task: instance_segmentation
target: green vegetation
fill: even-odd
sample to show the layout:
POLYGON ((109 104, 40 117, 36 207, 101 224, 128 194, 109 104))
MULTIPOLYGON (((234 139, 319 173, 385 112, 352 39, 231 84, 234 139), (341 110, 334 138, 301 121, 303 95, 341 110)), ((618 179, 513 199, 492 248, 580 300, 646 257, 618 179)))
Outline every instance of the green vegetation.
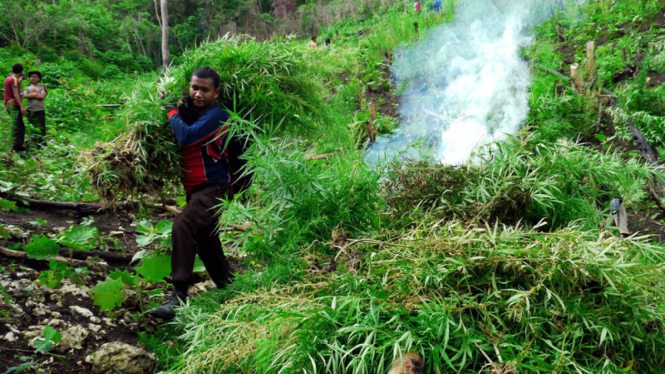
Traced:
MULTIPOLYGON (((649 199, 649 191, 659 179, 660 168, 646 163, 630 143, 626 121, 632 119, 654 147, 665 149, 665 85, 655 84, 665 73, 665 16, 658 0, 635 2, 597 1, 581 7, 583 19, 572 12, 559 14, 536 28, 536 41, 523 55, 532 62, 533 77, 528 122, 519 133, 477 151, 477 162, 460 167, 405 161, 371 169, 362 161, 370 102, 380 107, 376 127, 389 133, 398 121, 385 104, 398 89, 389 75, 394 51, 420 40, 437 25, 451 20, 455 1, 444 1, 444 13, 411 14, 411 3, 354 3, 355 17, 319 23, 322 35, 335 35, 332 46, 306 50, 303 41, 288 36, 225 37, 198 45, 200 36, 218 36, 191 31, 205 18, 203 12, 172 27, 183 48, 197 47, 177 57, 177 64, 161 79, 151 72, 99 81, 75 75, 63 58, 44 69, 56 87, 47 102, 53 113, 49 146, 31 161, 3 155, 0 191, 20 191, 43 199, 76 200, 168 198, 181 192, 177 179, 178 154, 164 115, 164 104, 183 90, 194 68, 208 64, 220 71, 222 93, 219 102, 231 112, 234 130, 253 139, 245 158, 255 175, 254 185, 235 201, 220 201, 222 228, 249 221, 249 230, 223 232, 223 242, 244 268, 233 285, 192 298, 170 326, 140 332, 141 341, 158 354, 159 370, 171 373, 385 373, 400 354, 415 350, 424 358, 425 372, 496 373, 531 372, 582 373, 658 373, 665 357, 665 294, 662 289, 665 249, 657 239, 642 234, 623 238, 616 227, 608 226, 610 200, 620 194, 631 215, 662 220, 663 214, 649 199), (567 77, 572 62, 586 67, 586 42, 596 40, 595 69, 582 73, 582 92, 574 92, 567 77), (94 104, 120 99, 124 106, 111 119, 94 104), (621 79, 615 78, 630 63, 637 72, 621 79), (306 156, 333 153, 329 158, 311 159, 306 156)), ((164 291, 157 283, 169 273, 171 225, 166 221, 150 223, 137 216, 137 274, 115 270, 89 291, 102 312, 126 306, 130 290, 155 296, 164 291)), ((23 249, 33 258, 49 259, 59 253, 57 243, 71 249, 89 250, 103 239, 87 226, 76 226, 50 238, 39 234, 23 249)), ((53 261, 40 277, 42 283, 56 288, 63 279, 82 275, 53 261)), ((298 23, 312 25, 317 4, 302 4, 298 23)), ((295 19, 262 17, 277 30, 290 28, 295 19)), ((17 209, 7 200, 0 200, 3 212, 17 209)), ((332 2, 320 8, 335 9, 341 4, 332 2)), ((243 6, 232 2, 225 11, 243 6)))

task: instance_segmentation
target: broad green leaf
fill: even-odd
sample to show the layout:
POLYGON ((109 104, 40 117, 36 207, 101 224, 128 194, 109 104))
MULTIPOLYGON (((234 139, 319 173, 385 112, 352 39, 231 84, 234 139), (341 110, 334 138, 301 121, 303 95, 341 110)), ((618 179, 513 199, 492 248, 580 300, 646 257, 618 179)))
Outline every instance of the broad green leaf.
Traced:
POLYGON ((44 330, 44 336, 45 340, 51 341, 56 344, 60 342, 62 335, 56 330, 50 326, 46 326, 44 330))
POLYGON ((171 233, 173 225, 173 221, 161 221, 155 226, 155 230, 157 234, 163 235, 167 235, 171 233))
POLYGON ((136 223, 136 231, 137 233, 148 234, 154 233, 154 229, 152 224, 148 221, 147 220, 143 220, 136 223))
POLYGON ((143 258, 143 264, 135 269, 146 281, 151 282, 157 282, 162 281, 164 277, 168 276, 171 272, 171 260, 170 256, 154 256, 143 258))
POLYGON ((154 234, 149 234, 145 235, 138 235, 136 238, 137 245, 141 247, 144 247, 150 244, 160 237, 159 236, 154 234))
POLYGON ((122 271, 118 269, 116 269, 116 270, 110 273, 108 277, 112 279, 121 279, 123 283, 129 286, 135 286, 138 282, 138 276, 133 275, 131 274, 126 270, 122 271))
POLYGON ((33 342, 36 348, 36 352, 44 352, 52 349, 55 344, 59 343, 62 337, 61 333, 56 330, 50 326, 46 326, 44 330, 44 339, 37 339, 33 342))
POLYGON ((89 291, 93 299, 93 304, 100 307, 100 311, 111 310, 122 305, 125 297, 125 286, 121 279, 115 279, 107 278, 106 280, 99 283, 89 291))
POLYGON ((61 233, 59 241, 63 246, 77 250, 89 250, 95 247, 89 243, 91 241, 98 237, 98 231, 96 227, 91 227, 75 226, 61 233))
POLYGON ((15 201, 0 199, 0 210, 9 211, 13 211, 17 210, 16 203, 15 201))
POLYGON ((30 360, 32 361, 25 362, 17 366, 10 367, 7 371, 4 372, 4 374, 13 374, 11 373, 17 374, 22 373, 34 366, 38 364, 37 362, 30 360))
POLYGON ((48 259, 54 257, 58 255, 59 247, 56 241, 53 240, 46 237, 34 235, 32 242, 24 246, 23 248, 30 258, 39 260, 48 259))
POLYGON ((17 184, 9 182, 1 181, 0 179, 0 192, 5 192, 9 191, 13 188, 18 186, 17 184))

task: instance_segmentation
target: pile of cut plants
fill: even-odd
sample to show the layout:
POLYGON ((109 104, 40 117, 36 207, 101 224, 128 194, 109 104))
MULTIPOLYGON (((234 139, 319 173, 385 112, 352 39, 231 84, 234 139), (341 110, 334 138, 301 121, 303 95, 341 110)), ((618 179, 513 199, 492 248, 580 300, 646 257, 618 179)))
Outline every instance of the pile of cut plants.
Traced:
MULTIPOLYGON (((634 218, 647 206, 654 221, 665 216, 651 200, 650 192, 661 168, 645 161, 636 149, 613 145, 610 130, 596 136, 600 101, 591 88, 579 95, 562 76, 568 73, 549 44, 558 37, 554 23, 559 23, 565 37, 574 38, 575 32, 600 29, 561 16, 537 29, 540 41, 526 55, 558 74, 545 73, 535 64, 529 123, 518 135, 478 151, 478 162, 460 167, 402 161, 377 170, 365 169, 349 155, 309 165, 295 158, 290 167, 266 168, 294 149, 284 144, 281 154, 268 152, 264 163, 251 159, 269 179, 287 184, 281 190, 276 183, 265 185, 256 201, 225 203, 224 220, 253 219, 262 231, 230 238, 252 258, 268 261, 250 266, 234 285, 218 293, 203 295, 180 312, 170 333, 178 335, 178 358, 159 352, 164 367, 173 373, 228 372, 384 373, 404 355, 417 353, 424 372, 505 373, 530 372, 584 373, 658 372, 663 364, 665 294, 661 291, 665 248, 639 227, 626 237, 610 223, 610 201, 619 198, 634 218), (349 170, 350 182, 335 181, 335 170, 349 170), (329 206, 327 196, 334 196, 336 210, 323 209, 329 206), (293 178, 294 168, 308 177, 293 178), (369 188, 367 182, 373 180, 380 189, 369 188)), ((610 7, 606 2, 582 6, 597 23, 642 17, 624 28, 642 34, 662 10, 655 1, 610 7)), ((609 68, 602 52, 595 63, 604 69, 609 68)), ((600 129, 610 124, 601 109, 600 129)), ((614 123, 618 133, 621 138, 621 123, 614 123)), ((575 47, 581 49, 586 45, 576 41, 575 47)))
MULTIPOLYGON (((21 260, 0 259, 0 287, 4 301, 0 309, 2 345, 15 344, 12 350, 2 350, 0 361, 14 369, 53 372, 95 369, 107 354, 101 343, 127 343, 142 349, 130 351, 141 372, 188 373, 385 373, 407 356, 422 373, 658 373, 665 363, 665 246, 650 233, 665 234, 665 204, 652 194, 662 174, 661 160, 648 162, 630 140, 629 122, 633 122, 656 150, 663 147, 660 131, 665 113, 663 89, 665 14, 658 0, 602 2, 581 5, 583 20, 562 13, 536 28, 536 43, 523 54, 532 61, 533 77, 528 121, 518 134, 478 150, 476 161, 459 167, 406 160, 369 168, 357 143, 365 140, 368 99, 387 93, 390 79, 379 74, 376 61, 389 62, 397 33, 411 40, 421 34, 412 24, 418 15, 404 14, 406 3, 395 3, 390 17, 371 16, 359 23, 340 24, 345 39, 327 49, 306 50, 303 42, 284 38, 263 43, 226 37, 190 52, 158 82, 145 83, 124 97, 123 130, 113 141, 98 144, 79 158, 100 197, 115 200, 144 193, 165 198, 177 193, 178 153, 163 108, 186 89, 192 70, 208 64, 222 76, 219 103, 230 112, 235 130, 253 140, 244 157, 256 178, 250 192, 233 201, 219 201, 221 228, 249 221, 245 230, 226 229, 219 232, 236 272, 236 282, 221 290, 211 290, 204 273, 172 323, 159 325, 143 313, 163 301, 170 288, 162 280, 169 272, 171 218, 139 208, 128 213, 96 213, 96 220, 125 217, 114 229, 95 233, 80 216, 61 230, 36 220, 30 232, 17 237, 16 228, 0 224, 0 235, 12 234, 11 250, 27 254, 21 260), (588 39, 596 40, 596 76, 582 76, 584 84, 573 90, 568 63, 584 65, 588 39), (632 234, 622 235, 613 222, 612 201, 620 201, 627 211, 632 234), (132 258, 123 266, 101 258, 77 259, 81 252, 100 251, 104 241, 106 252, 132 258), (134 246, 122 250, 122 239, 130 238, 134 246), (337 63, 339 55, 352 60, 337 63), (629 63, 634 73, 623 73, 629 63)), ((0 201, 0 209, 25 229, 36 210, 0 201)), ((107 372, 131 370, 118 361, 107 372)), ((433 24, 445 20, 430 13, 433 24)))

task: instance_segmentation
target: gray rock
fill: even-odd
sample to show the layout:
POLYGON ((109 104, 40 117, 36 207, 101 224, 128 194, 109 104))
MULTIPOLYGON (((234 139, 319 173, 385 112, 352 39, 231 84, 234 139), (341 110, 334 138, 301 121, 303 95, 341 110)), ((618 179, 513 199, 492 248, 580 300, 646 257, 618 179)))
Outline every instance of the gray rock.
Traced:
POLYGON ((113 342, 102 345, 95 354, 93 360, 93 372, 96 374, 116 374, 119 372, 125 374, 145 374, 152 373, 156 363, 156 359, 154 354, 149 353, 142 349, 122 342, 113 342))
POLYGON ((80 307, 73 305, 75 306, 70 306, 70 309, 76 313, 84 317, 89 318, 93 316, 93 314, 89 309, 80 307))
POLYGON ((82 349, 82 345, 85 338, 89 335, 89 331, 81 326, 76 325, 71 327, 66 331, 62 335, 62 339, 58 345, 58 349, 63 352, 71 349, 75 350, 82 349))

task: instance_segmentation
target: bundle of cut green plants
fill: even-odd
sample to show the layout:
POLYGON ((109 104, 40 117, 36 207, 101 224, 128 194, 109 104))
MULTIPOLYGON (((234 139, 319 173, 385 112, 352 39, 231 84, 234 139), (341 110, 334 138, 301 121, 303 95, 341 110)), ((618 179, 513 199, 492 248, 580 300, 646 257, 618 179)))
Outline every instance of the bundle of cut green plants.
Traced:
POLYGON ((178 316, 180 339, 186 349, 169 373, 384 373, 401 353, 417 350, 424 359, 425 373, 654 373, 663 367, 665 354, 665 296, 663 288, 665 249, 643 238, 620 239, 603 230, 587 230, 576 224, 551 232, 499 225, 469 226, 454 221, 389 232, 360 240, 341 239, 333 243, 339 250, 334 273, 325 273, 311 261, 320 261, 328 255, 327 248, 312 246, 300 254, 309 268, 289 283, 256 288, 257 275, 244 277, 231 289, 225 291, 223 304, 212 309, 210 300, 200 300, 178 316))
POLYGON ((308 57, 307 51, 288 44, 288 40, 282 39, 263 43, 243 42, 236 38, 223 38, 185 54, 182 64, 172 68, 155 84, 145 84, 126 97, 123 115, 125 126, 120 136, 110 142, 96 145, 93 149, 82 156, 82 163, 91 175, 93 184, 105 199, 117 199, 120 195, 138 192, 157 193, 163 191, 164 185, 177 180, 178 168, 178 151, 165 114, 165 104, 174 100, 183 92, 188 91, 188 85, 192 72, 199 67, 209 65, 220 74, 220 95, 217 102, 231 113, 232 121, 239 131, 273 133, 292 133, 314 137, 323 132, 330 123, 330 111, 326 106, 323 99, 325 93, 315 60, 308 57), (161 98, 163 93, 169 93, 166 99, 161 98))

